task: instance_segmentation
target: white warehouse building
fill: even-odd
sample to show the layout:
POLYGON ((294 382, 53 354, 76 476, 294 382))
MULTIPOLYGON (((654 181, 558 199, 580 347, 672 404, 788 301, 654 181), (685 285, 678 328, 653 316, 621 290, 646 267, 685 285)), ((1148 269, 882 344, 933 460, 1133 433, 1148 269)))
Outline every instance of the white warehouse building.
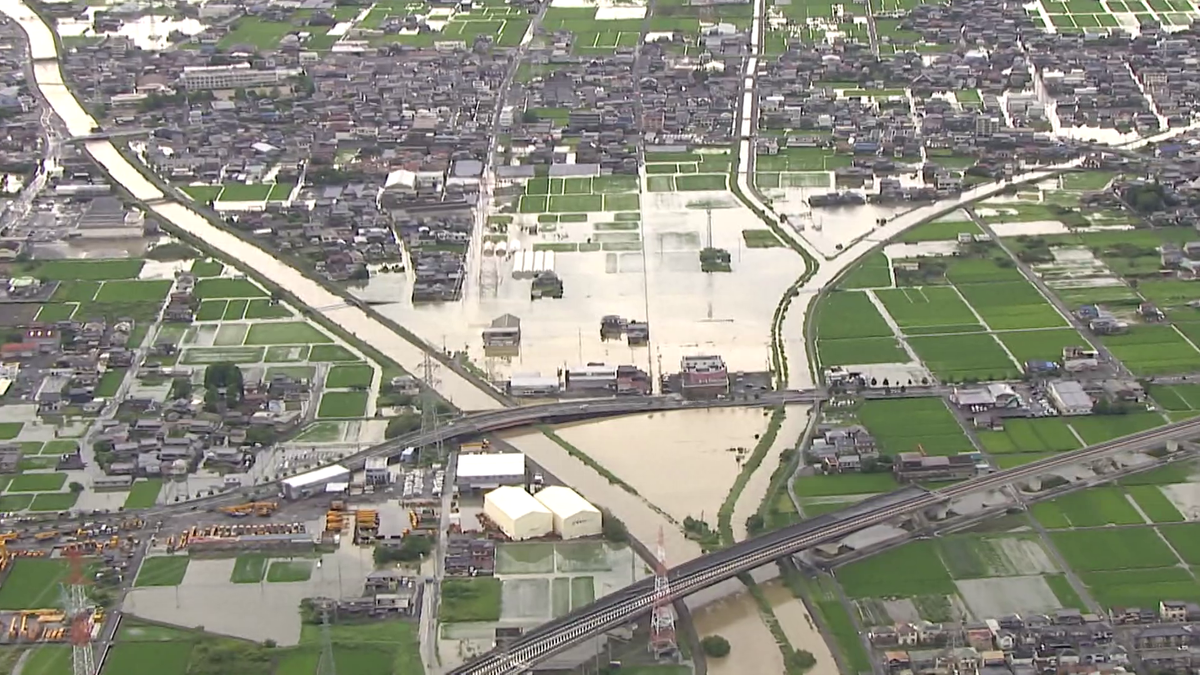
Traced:
POLYGON ((523 485, 526 480, 526 456, 522 453, 476 453, 459 455, 456 468, 455 481, 461 492, 491 489, 507 485, 523 485))
POLYGON ((350 479, 351 473, 349 469, 339 464, 335 464, 284 479, 281 483, 282 491, 282 496, 290 500, 306 498, 324 492, 327 485, 334 483, 347 483, 350 479))
POLYGON ((514 541, 518 541, 545 536, 553 531, 554 519, 550 510, 522 488, 511 486, 502 486, 486 494, 484 500, 484 514, 495 523, 504 534, 514 541))
POLYGON ((548 486, 536 493, 535 498, 552 513, 554 531, 564 540, 600 535, 602 530, 602 516, 600 511, 571 488, 558 486, 548 486))

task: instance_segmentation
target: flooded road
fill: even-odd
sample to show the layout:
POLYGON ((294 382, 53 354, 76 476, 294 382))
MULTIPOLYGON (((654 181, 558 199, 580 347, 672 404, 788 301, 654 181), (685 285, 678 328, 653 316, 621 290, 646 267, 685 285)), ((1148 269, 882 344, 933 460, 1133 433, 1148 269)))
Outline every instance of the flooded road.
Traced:
POLYGON ((709 675, 784 675, 785 669, 782 654, 770 630, 761 617, 754 599, 746 590, 720 600, 693 612, 695 627, 702 640, 707 635, 720 635, 727 639, 731 647, 730 655, 722 659, 707 658, 708 671, 709 675))
MULTIPOLYGON (((136 198, 149 202, 152 210, 165 220, 279 286, 344 330, 374 347, 412 373, 419 372, 424 356, 424 352, 357 307, 347 306, 344 300, 266 251, 214 225, 193 210, 179 203, 163 201, 169 198, 146 178, 107 141, 90 141, 85 144, 87 152, 136 198)), ((43 21, 19 0, 0 0, 0 12, 17 22, 27 34, 35 64, 34 70, 37 87, 74 137, 91 134, 96 124, 63 83, 52 33, 43 21)), ((499 403, 465 378, 443 368, 439 375, 439 391, 449 400, 464 410, 486 410, 500 408, 499 403)))

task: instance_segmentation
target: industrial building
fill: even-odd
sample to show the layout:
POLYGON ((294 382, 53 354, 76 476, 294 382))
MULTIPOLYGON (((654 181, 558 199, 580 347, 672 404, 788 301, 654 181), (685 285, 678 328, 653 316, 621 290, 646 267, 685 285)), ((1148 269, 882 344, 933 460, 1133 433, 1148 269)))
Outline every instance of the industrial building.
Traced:
POLYGON ((1051 382, 1048 386, 1048 393, 1054 405, 1063 416, 1091 414, 1094 403, 1092 399, 1086 392, 1080 383, 1071 380, 1051 382))
POLYGON ((503 486, 486 493, 484 500, 484 514, 510 539, 518 541, 545 536, 553 531, 554 519, 552 512, 545 506, 521 487, 503 486))
POLYGON ((333 483, 344 483, 350 480, 350 470, 343 466, 336 464, 287 478, 281 482, 282 496, 287 499, 300 499, 324 492, 327 485, 333 483))
POLYGON ((502 486, 524 485, 526 481, 526 456, 521 453, 480 453, 459 456, 456 473, 456 484, 461 492, 492 489, 502 486))
POLYGON ((552 513, 554 532, 564 540, 601 535, 602 526, 602 516, 600 511, 571 488, 559 486, 548 486, 536 493, 535 498, 552 513))

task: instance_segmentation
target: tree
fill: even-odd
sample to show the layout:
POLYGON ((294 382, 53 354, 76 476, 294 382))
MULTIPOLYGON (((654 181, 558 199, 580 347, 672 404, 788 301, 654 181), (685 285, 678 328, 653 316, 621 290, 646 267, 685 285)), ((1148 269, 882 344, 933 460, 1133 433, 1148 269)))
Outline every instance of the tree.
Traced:
POLYGON ((763 516, 759 514, 754 514, 747 518, 746 523, 747 532, 751 535, 757 535, 765 530, 765 522, 763 516))
POLYGON ((81 483, 77 482, 71 482, 69 485, 69 489, 71 493, 75 493, 77 494, 83 492, 84 487, 81 483))
POLYGON ((710 635, 705 637, 701 641, 701 647, 706 656, 714 658, 723 658, 729 655, 731 649, 730 642, 720 635, 710 635))
POLYGON ((239 367, 231 362, 220 362, 207 366, 204 377, 205 395, 205 408, 211 412, 216 412, 223 404, 226 409, 236 408, 242 401, 244 394, 243 377, 239 367))
POLYGON ((798 649, 792 651, 788 656, 785 664, 788 673, 803 673, 809 670, 816 664, 816 660, 813 654, 805 650, 798 649))

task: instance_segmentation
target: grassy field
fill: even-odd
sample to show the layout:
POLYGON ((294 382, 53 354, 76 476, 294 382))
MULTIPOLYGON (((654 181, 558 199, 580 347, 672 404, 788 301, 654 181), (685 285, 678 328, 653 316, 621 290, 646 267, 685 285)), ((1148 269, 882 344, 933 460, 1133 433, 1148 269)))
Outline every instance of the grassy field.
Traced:
POLYGON ((312 562, 308 560, 276 560, 271 562, 267 570, 266 579, 268 583, 286 583, 307 581, 311 578, 313 566, 312 562))
POLYGON ((322 395, 318 410, 318 418, 356 418, 365 415, 368 396, 366 392, 350 391, 352 392, 327 392, 322 395))
POLYGON ((1174 565, 1177 561, 1175 555, 1150 527, 1107 530, 1081 530, 1052 532, 1051 537, 1069 566, 1080 572, 1156 568, 1174 565))
POLYGON ((129 279, 137 278, 146 261, 138 259, 113 259, 95 260, 62 259, 39 261, 27 273, 48 280, 82 280, 99 281, 129 279))
POLYGON ((64 493, 40 493, 35 495, 28 510, 40 512, 48 512, 67 511, 73 508, 79 497, 79 493, 68 492, 64 493))
POLYGON ((1144 412, 1121 415, 1097 415, 1072 418, 1070 424, 1088 446, 1114 439, 1158 426, 1164 423, 1162 417, 1154 413, 1144 412))
POLYGON ((1190 565, 1200 565, 1200 523, 1188 523, 1184 524, 1163 526, 1158 529, 1183 560, 1190 565))
POLYGON ((1097 487, 1068 494, 1050 501, 1037 503, 1030 508, 1033 514, 1045 527, 1057 529, 1065 527, 1096 527, 1106 525, 1136 525, 1145 524, 1144 520, 1127 498, 1123 489, 1119 487, 1097 487))
POLYGON ((911 597, 929 595, 947 595, 955 593, 956 589, 950 574, 939 555, 934 541, 916 541, 847 565, 838 569, 836 575, 848 595, 855 598, 911 597))
POLYGON ((69 567, 67 560, 60 560, 23 558, 15 561, 11 572, 0 587, 0 609, 8 610, 45 608, 57 606, 60 595, 60 584, 68 575, 69 567))
POLYGON ((129 509, 148 508, 155 505, 162 486, 162 479, 144 479, 137 481, 133 484, 124 504, 124 508, 129 509))
POLYGON ((1150 395, 1163 409, 1174 412, 1185 412, 1200 411, 1200 384, 1186 384, 1164 385, 1151 384, 1147 389, 1150 395))
POLYGON ((941 559, 954 579, 975 579, 995 577, 1025 575, 1037 571, 1024 568, 1024 560, 1009 554, 1007 545, 1013 545, 1019 551, 1035 549, 1045 552, 1037 538, 1026 535, 1007 536, 957 535, 937 539, 941 559))
POLYGON ((188 666, 193 646, 191 642, 119 642, 109 651, 105 664, 104 672, 122 675, 185 675, 188 671, 188 666))
POLYGON ((185 555, 173 555, 171 556, 159 556, 149 557, 144 560, 135 580, 135 587, 166 586, 175 586, 183 581, 190 559, 185 555))
POLYGON ((945 382, 960 382, 974 379, 986 381, 999 380, 1017 377, 1020 373, 1019 369, 991 334, 965 334, 959 335, 908 337, 908 343, 934 375, 945 382))
POLYGON ((267 319, 288 318, 294 316, 293 312, 283 305, 275 302, 269 299, 253 299, 248 303, 244 313, 244 318, 248 320, 261 319, 267 319))
POLYGON ((265 554, 248 553, 237 556, 230 580, 234 584, 259 583, 264 579, 269 559, 265 554))
POLYGON ((957 421, 941 398, 910 398, 912 399, 872 400, 864 402, 858 413, 858 419, 876 438, 882 453, 889 455, 922 449, 929 455, 948 455, 972 451, 972 446, 957 421))
POLYGON ((442 600, 439 616, 440 620, 447 623, 479 621, 495 621, 499 619, 501 606, 501 581, 493 577, 489 578, 478 577, 467 579, 447 579, 442 582, 442 600))
POLYGON ((40 473, 38 474, 24 474, 15 476, 7 488, 7 492, 55 492, 61 489, 67 479, 67 473, 40 473))

